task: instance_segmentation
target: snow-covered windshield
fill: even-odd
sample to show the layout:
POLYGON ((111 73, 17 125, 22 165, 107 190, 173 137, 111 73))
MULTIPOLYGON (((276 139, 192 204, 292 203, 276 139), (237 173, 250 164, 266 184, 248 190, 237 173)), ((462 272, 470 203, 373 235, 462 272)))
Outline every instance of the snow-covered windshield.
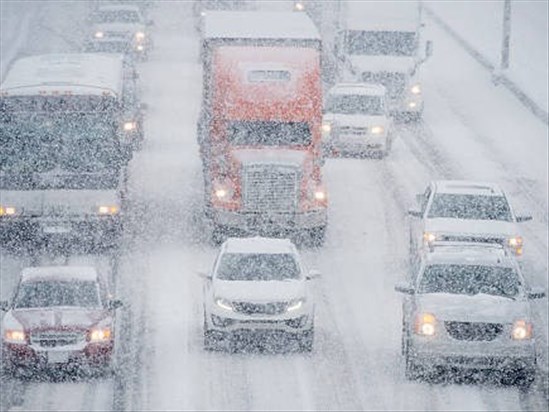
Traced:
POLYGON ((325 106, 325 111, 329 113, 344 114, 363 114, 375 116, 385 115, 385 108, 383 98, 380 96, 352 95, 331 95, 328 99, 325 106))
POLYGON ((431 206, 428 212, 428 218, 450 218, 461 219, 484 220, 512 221, 511 211, 508 203, 503 196, 468 195, 460 194, 446 194, 443 193, 435 195, 431 206))
POLYGON ((519 292, 520 284, 519 279, 513 268, 505 267, 479 265, 441 264, 434 264, 426 267, 421 279, 419 286, 419 293, 447 293, 454 294, 475 295, 480 293, 511 298, 516 297, 519 292))
POLYGON ((358 31, 352 30, 347 32, 347 36, 346 40, 347 46, 347 52, 352 55, 368 55, 373 56, 380 55, 403 56, 414 56, 418 45, 417 37, 415 32, 385 31, 358 31))
POLYGON ((222 256, 217 271, 217 278, 221 280, 244 281, 278 281, 298 279, 300 274, 299 267, 293 254, 265 254, 259 253, 255 254, 233 253, 227 253, 222 256))
POLYGON ((36 308, 59 307, 71 307, 96 308, 100 306, 99 288, 96 282, 90 281, 57 281, 45 280, 43 281, 33 281, 23 282, 20 287, 15 302, 15 308, 36 308))
POLYGON ((139 14, 137 12, 129 10, 118 10, 114 11, 98 11, 94 20, 98 23, 136 23, 140 22, 139 14))
POLYGON ((311 132, 308 124, 304 122, 259 121, 238 121, 230 124, 227 133, 227 138, 230 144, 234 146, 307 146, 311 144, 311 132))

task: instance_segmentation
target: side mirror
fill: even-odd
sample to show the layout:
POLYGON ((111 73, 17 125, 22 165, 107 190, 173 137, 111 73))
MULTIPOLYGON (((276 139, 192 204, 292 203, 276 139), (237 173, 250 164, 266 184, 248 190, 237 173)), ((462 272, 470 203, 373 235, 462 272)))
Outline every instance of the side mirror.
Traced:
POLYGON ((0 302, 0 310, 3 311, 7 311, 9 308, 9 302, 5 300, 1 301, 0 302))
POLYGON ((405 294, 412 295, 415 293, 415 289, 409 283, 405 282, 400 282, 395 285, 394 290, 397 292, 405 294))
POLYGON ((203 279, 207 280, 211 280, 212 278, 211 274, 206 272, 201 271, 197 271, 199 272, 196 272, 196 275, 203 279))
POLYGON ((421 218, 422 216, 422 212, 418 210, 412 209, 408 210, 408 212, 409 216, 421 218))
POLYGON ((312 280, 317 279, 321 277, 321 272, 315 269, 311 269, 306 277, 306 280, 312 280))
POLYGON ((529 299, 541 299, 545 297, 546 295, 545 291, 543 288, 539 287, 532 287, 527 293, 528 300, 529 299))
POLYGON ((521 216, 516 216, 516 221, 520 223, 521 222, 529 221, 533 219, 533 217, 528 215, 519 215, 521 216))
POLYGON ((429 40, 426 42, 425 53, 425 57, 424 61, 431 57, 433 52, 433 44, 431 40, 429 40))
POLYGON ((119 308, 123 306, 123 302, 120 300, 117 299, 113 300, 109 300, 108 303, 108 308, 112 310, 118 309, 119 308))

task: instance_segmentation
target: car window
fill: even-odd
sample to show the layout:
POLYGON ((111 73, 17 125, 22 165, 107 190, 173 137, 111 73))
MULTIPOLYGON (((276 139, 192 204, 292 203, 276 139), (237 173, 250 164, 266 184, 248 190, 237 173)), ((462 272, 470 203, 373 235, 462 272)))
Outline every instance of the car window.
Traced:
POLYGON ((518 276, 514 269, 510 267, 505 267, 481 265, 437 264, 433 264, 426 267, 420 281, 419 288, 420 293, 445 293, 469 295, 475 295, 480 293, 511 298, 515 297, 519 294, 521 284, 518 276))
POLYGON ((22 282, 15 300, 15 308, 37 308, 60 307, 96 308, 100 306, 99 289, 97 283, 92 281, 34 281, 22 282))
POLYGON ((140 22, 139 14, 133 11, 119 10, 115 11, 101 11, 97 13, 96 18, 97 23, 136 23, 140 22))
POLYGON ((449 218, 464 219, 485 220, 512 221, 511 211, 505 197, 501 196, 469 195, 459 194, 436 193, 428 213, 428 218, 449 218))
POLYGON ((249 281, 278 281, 298 279, 300 275, 299 265, 295 258, 292 254, 260 254, 228 253, 221 256, 216 275, 217 279, 226 280, 249 281))
POLYGON ((325 111, 329 113, 344 114, 362 114, 376 116, 381 116, 385 114, 385 107, 383 98, 380 96, 352 95, 330 95, 326 103, 325 111))

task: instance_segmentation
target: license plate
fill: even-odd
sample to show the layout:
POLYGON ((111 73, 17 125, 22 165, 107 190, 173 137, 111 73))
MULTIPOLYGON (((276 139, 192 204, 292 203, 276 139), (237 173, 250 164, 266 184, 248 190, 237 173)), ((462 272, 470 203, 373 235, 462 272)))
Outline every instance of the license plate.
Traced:
POLYGON ((62 234, 71 232, 71 228, 66 226, 47 226, 43 227, 43 232, 49 234, 62 234))
POLYGON ((69 352, 67 351, 51 351, 47 353, 48 361, 48 363, 67 363, 69 359, 69 352))

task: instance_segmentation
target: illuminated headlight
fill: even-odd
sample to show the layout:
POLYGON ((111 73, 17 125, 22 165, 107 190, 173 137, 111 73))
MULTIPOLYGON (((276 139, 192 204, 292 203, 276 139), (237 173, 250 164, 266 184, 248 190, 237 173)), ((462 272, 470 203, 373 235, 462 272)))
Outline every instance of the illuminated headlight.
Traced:
POLYGON ((416 95, 421 93, 421 86, 418 84, 416 84, 412 86, 410 90, 412 94, 414 94, 416 95))
POLYGON ((18 210, 15 207, 11 206, 0 206, 0 217, 3 216, 14 216, 18 214, 18 210))
POLYGON ((100 31, 96 31, 98 32, 95 32, 94 37, 98 39, 100 39, 104 38, 104 32, 100 31))
POLYGON ((517 236, 509 238, 507 242, 509 247, 513 249, 516 255, 522 255, 523 249, 523 238, 520 236, 517 236))
POLYGON ((124 131, 129 132, 133 131, 137 129, 137 123, 132 121, 127 121, 129 122, 124 122, 123 127, 124 131))
POLYGON ((220 201, 228 201, 232 198, 233 194, 233 191, 229 184, 219 184, 214 186, 214 188, 213 193, 216 199, 220 201))
POLYGON ((321 127, 322 135, 325 136, 329 135, 331 133, 332 129, 332 124, 329 122, 323 122, 321 127))
POLYGON ((139 41, 141 41, 145 39, 145 33, 143 32, 136 32, 135 35, 135 39, 139 41))
POLYGON ((373 126, 371 129, 371 133, 374 134, 382 134, 384 131, 385 130, 383 126, 373 126))
POLYGON ((221 298, 217 298, 215 301, 216 305, 222 309, 229 311, 233 311, 233 307, 231 302, 225 299, 221 298))
POLYGON ((103 215, 114 215, 118 213, 119 211, 119 207, 115 205, 101 205, 103 206, 99 206, 97 209, 98 214, 103 215))
POLYGON ((205 15, 207 14, 203 11, 200 12, 201 17, 207 16, 205 15))
POLYGON ((142 51, 144 50, 144 46, 140 44, 136 46, 136 50, 141 52, 142 51))
POLYGON ((512 329, 511 335, 514 340, 526 340, 532 338, 532 324, 524 320, 518 320, 514 322, 512 329))
POLYGON ((409 108, 415 108, 417 105, 417 103, 415 102, 409 102, 408 104, 409 108))
POLYGON ((325 190, 321 189, 317 189, 316 191, 315 189, 314 196, 315 200, 319 201, 323 201, 327 199, 327 195, 325 190))
POLYGON ((304 302, 304 299, 299 299, 291 302, 286 309, 287 312, 291 312, 299 309, 303 306, 304 302))
POLYGON ((4 336, 4 341, 8 343, 17 344, 21 344, 26 343, 26 335, 24 331, 23 330, 13 329, 9 329, 5 331, 4 336))
POLYGON ((429 244, 437 240, 437 235, 434 233, 428 232, 424 232, 423 235, 424 242, 427 244, 429 244))
POLYGON ((417 316, 416 320, 415 329, 415 333, 421 335, 427 336, 431 336, 435 335, 436 329, 436 319, 434 315, 429 313, 422 313, 417 316))
POLYGON ((109 328, 95 328, 90 331, 89 336, 89 340, 92 342, 102 342, 107 341, 111 339, 111 329, 109 328))
POLYGON ((297 11, 303 11, 305 8, 304 4, 301 2, 296 2, 294 5, 294 10, 297 11))

